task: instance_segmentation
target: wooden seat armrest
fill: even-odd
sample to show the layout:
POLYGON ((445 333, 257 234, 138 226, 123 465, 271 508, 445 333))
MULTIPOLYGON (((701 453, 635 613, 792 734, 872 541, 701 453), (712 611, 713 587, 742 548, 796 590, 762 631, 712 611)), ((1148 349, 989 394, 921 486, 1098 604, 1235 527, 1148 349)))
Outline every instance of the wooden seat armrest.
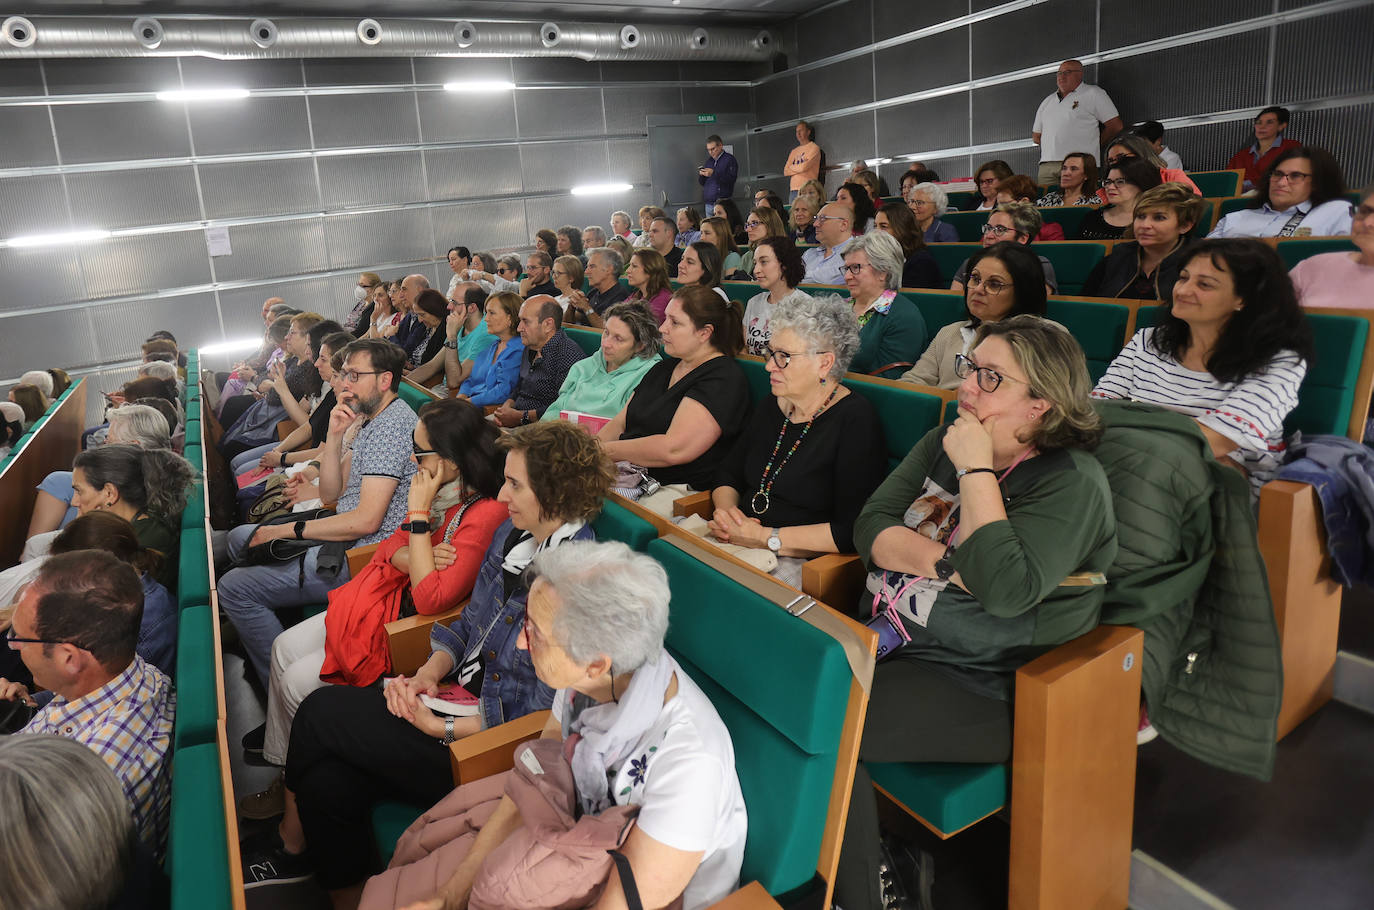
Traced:
POLYGON ((805 561, 802 567, 802 589, 806 594, 843 612, 847 612, 859 601, 867 570, 858 554, 827 554, 805 561))
POLYGON ((499 409, 499 405, 488 405, 483 407, 483 412, 484 416, 489 416, 495 413, 499 409))
POLYGON ((380 544, 373 544, 360 547, 355 547, 347 551, 346 555, 350 572, 350 578, 356 577, 368 563, 380 544))
POLYGON ((673 516, 678 517, 683 517, 695 515, 709 520, 713 513, 711 495, 709 491, 703 491, 677 499, 673 505, 673 516))
POLYGON ((464 602, 458 606, 448 611, 436 614, 420 614, 395 620, 385 624, 393 674, 413 675, 428 659, 430 652, 429 640, 431 627, 437 622, 446 622, 459 616, 468 602, 464 602))
POLYGON ((285 441, 289 435, 297 429, 299 425, 296 421, 288 419, 278 421, 276 429, 279 441, 285 441))
POLYGON ((781 910, 781 906, 758 881, 753 881, 712 905, 711 910, 781 910))
POLYGON ((460 785, 508 770, 513 766, 516 747, 520 744, 539 737, 550 719, 551 712, 545 709, 456 740, 449 746, 455 784, 460 785))

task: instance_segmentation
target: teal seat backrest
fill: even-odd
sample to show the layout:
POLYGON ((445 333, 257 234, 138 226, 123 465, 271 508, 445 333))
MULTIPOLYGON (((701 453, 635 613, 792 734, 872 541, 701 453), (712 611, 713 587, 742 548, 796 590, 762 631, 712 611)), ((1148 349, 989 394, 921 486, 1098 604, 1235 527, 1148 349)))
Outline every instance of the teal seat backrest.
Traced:
POLYGON ((189 390, 193 387, 188 385, 188 393, 186 405, 186 421, 200 421, 202 410, 202 404, 198 395, 190 394, 189 390))
POLYGON ((1243 210, 1254 207, 1255 203, 1255 197, 1240 197, 1220 199, 1219 218, 1224 217, 1230 213, 1243 210))
POLYGON ((1047 317, 1066 327, 1083 348, 1091 377, 1094 383, 1102 376, 1124 345, 1126 327, 1130 312, 1127 307, 1115 304, 1060 300, 1051 298, 1047 303, 1047 317))
POLYGON ((948 402, 945 406, 943 416, 943 423, 952 423, 957 419, 958 413, 958 401, 956 399, 948 402))
MULTIPOLYGON (((204 470, 204 460, 202 447, 197 443, 193 443, 189 435, 183 450, 183 456, 190 464, 194 470, 197 476, 202 475, 204 470)), ((198 427, 199 423, 194 425, 187 425, 198 427)))
POLYGON ((434 399, 420 389, 407 383, 402 383, 398 391, 399 397, 414 411, 418 414, 419 410, 427 403, 434 399))
POLYGON ((210 566, 204 525, 185 528, 181 533, 178 559, 177 588, 177 600, 180 610, 195 604, 210 602, 210 566))
MULTIPOLYGON (((926 324, 929 335, 932 337, 945 326, 955 322, 965 321, 967 317, 964 299, 962 295, 952 293, 928 292, 907 289, 900 293, 915 304, 926 324)), ((952 277, 953 271, 947 273, 952 277)))
POLYGON ((746 305, 749 300, 761 293, 762 289, 758 284, 750 282, 734 281, 730 282, 722 282, 721 287, 731 300, 737 300, 746 305))
POLYGON ((196 527, 204 528, 206 517, 203 481, 197 480, 192 486, 187 500, 187 504, 182 514, 181 526, 183 530, 196 527))
POLYGON ((1031 247, 1032 251, 1048 259, 1054 267, 1060 295, 1080 295, 1084 283, 1092 270, 1106 256, 1106 246, 1098 243, 1072 242, 1036 242, 1031 247))
POLYGON ((888 468, 889 472, 901 462, 921 438, 941 421, 942 403, 939 397, 913 389, 896 388, 882 383, 851 380, 845 383, 848 388, 869 400, 877 412, 884 434, 888 452, 888 468))
POLYGON ((1089 212, 1093 211, 1095 207, 1084 205, 1058 206, 1037 208, 1044 222, 1057 224, 1062 227, 1066 239, 1072 239, 1077 236, 1083 222, 1089 212))
MULTIPOLYGON (((940 220, 955 227, 961 242, 980 242, 982 235, 982 226, 988 221, 989 211, 980 211, 958 212, 951 211, 940 217, 940 220)), ((952 275, 952 271, 947 273, 952 275)))
POLYGON ((947 193, 949 214, 955 213, 975 197, 976 193, 973 191, 956 191, 947 193))
MULTIPOLYGON (((1360 317, 1309 313, 1307 319, 1313 335, 1314 355, 1300 388, 1297 405, 1284 421, 1285 434, 1300 431, 1306 434, 1347 435, 1363 353, 1369 338, 1369 322, 1360 317)), ((1137 327, 1142 328, 1155 325, 1164 307, 1149 307, 1138 310, 1137 327)))
POLYGON ((771 395, 771 387, 769 377, 764 362, 742 358, 738 358, 737 362, 743 370, 750 386, 752 401, 756 404, 766 396, 771 395))
POLYGON ((1202 240, 1210 231, 1213 223, 1213 218, 1216 206, 1216 201, 1212 199, 1203 199, 1203 207, 1198 222, 1188 234, 1190 238, 1202 240))
POLYGON ((1222 170, 1220 171, 1201 171, 1195 172, 1185 171, 1186 176, 1194 182, 1203 197, 1210 198, 1222 198, 1239 196, 1243 187, 1243 171, 1235 170, 1222 170))
POLYGON ((1304 259, 1323 253, 1353 251, 1357 249, 1349 237, 1323 237, 1315 238, 1283 239, 1278 242, 1277 249, 1286 266, 1290 270, 1304 259))
POLYGON ((176 676, 177 701, 174 732, 174 743, 177 750, 187 747, 215 741, 218 713, 218 706, 213 623, 216 617, 206 602, 183 608, 178 617, 176 676))
POLYGON ((650 543, 647 552, 667 569, 672 597, 667 646, 696 684, 707 694, 729 731, 750 823, 740 881, 758 880, 771 894, 780 894, 808 882, 816 873, 852 676, 841 646, 834 639, 661 538, 650 543))
POLYGON ((572 326, 565 326, 564 330, 568 337, 577 342, 580 347, 590 356, 599 351, 602 338, 601 333, 584 327, 572 326))
POLYGON ((942 275, 952 282, 962 263, 981 248, 980 243, 938 243, 928 245, 927 249, 935 259, 942 275))
POLYGON ((229 852, 218 746, 212 742, 176 750, 172 763, 172 786, 169 843, 166 868, 171 882, 170 907, 174 910, 229 910, 232 905, 230 891, 229 852))
POLYGON ((654 526, 613 501, 603 500, 601 513, 590 523, 598 540, 614 540, 623 542, 634 550, 642 552, 651 540, 655 539, 658 535, 654 526))

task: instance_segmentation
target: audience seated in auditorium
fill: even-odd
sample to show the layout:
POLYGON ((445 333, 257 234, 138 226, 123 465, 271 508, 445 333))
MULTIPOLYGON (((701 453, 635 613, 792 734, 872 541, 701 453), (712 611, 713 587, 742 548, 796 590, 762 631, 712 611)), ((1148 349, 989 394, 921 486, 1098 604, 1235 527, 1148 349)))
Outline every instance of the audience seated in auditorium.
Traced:
POLYGON ((55 734, 0 737, 0 801, 7 809, 0 817, 0 839, 7 847, 0 855, 0 907, 155 908, 169 905, 168 882, 150 850, 138 837, 131 808, 119 778, 89 747, 55 734))
POLYGON ((954 226, 940 220, 940 216, 946 213, 948 205, 948 197, 944 189, 931 182, 921 182, 912 187, 906 199, 926 243, 945 242, 959 242, 958 231, 954 226))
POLYGON ((625 271, 625 278, 633 293, 626 299, 630 302, 639 302, 650 310, 658 322, 662 320, 672 293, 670 279, 666 262, 658 252, 652 249, 637 250, 631 257, 625 271))
POLYGON ((671 219, 666 216, 656 217, 651 224, 649 232, 650 238, 650 248, 663 257, 670 278, 675 278, 682 253, 676 244, 676 227, 671 219))
POLYGON ((887 449, 874 405, 841 384, 850 362, 860 347, 859 326, 851 309, 837 296, 821 298, 790 298, 775 306, 770 325, 771 336, 764 354, 773 400, 760 403, 719 471, 712 494, 711 535, 720 542, 768 554, 763 567, 794 587, 801 587, 801 562, 815 555, 853 552, 852 525, 865 502, 887 471, 887 449))
POLYGON ((863 159, 857 159, 851 164, 850 180, 856 180, 867 184, 870 179, 874 183, 873 192, 875 203, 880 198, 891 193, 885 180, 869 167, 868 163, 863 159))
POLYGON ((748 243, 747 233, 744 224, 745 220, 738 207, 732 199, 721 199, 716 201, 712 211, 713 217, 724 218, 727 222, 733 240, 737 246, 742 246, 748 243))
MULTIPOLYGON (((1015 202, 1022 202, 1032 206, 1036 205, 1039 189, 1027 175, 1014 175, 998 183, 996 199, 999 205, 1015 202)), ((1052 222, 1042 222, 1042 227, 1034 239, 1038 241, 1063 241, 1065 237, 1062 226, 1052 222)))
POLYGON ((944 288, 944 282, 933 255, 927 250, 922 231, 918 228, 913 214, 906 204, 899 202, 893 202, 882 205, 875 217, 875 228, 893 236, 901 246, 905 260, 901 281, 901 288, 944 288))
POLYGON ((660 333, 653 317, 642 305, 621 302, 605 310, 599 350, 572 365, 556 399, 544 412, 541 420, 557 420, 565 414, 585 414, 606 421, 621 411, 649 369, 659 361, 660 333))
POLYGON ((399 345, 405 354, 408 367, 412 368, 425 362, 424 351, 432 338, 431 321, 418 304, 419 295, 430 289, 429 281, 421 274, 412 274, 404 278, 398 286, 398 292, 393 295, 393 300, 402 303, 406 314, 391 341, 399 345))
POLYGON ((619 237, 628 241, 632 241, 635 236, 632 231, 632 221, 630 215, 624 211, 618 210, 611 215, 610 222, 612 236, 619 237))
POLYGON ((1145 140, 1160 158, 1166 168, 1182 171, 1184 168, 1181 157, 1164 143, 1165 130, 1162 124, 1157 121, 1151 120, 1139 123, 1133 126, 1131 131, 1145 140))
POLYGON ((845 251, 858 239, 852 229, 856 216, 852 207, 838 201, 825 205, 815 219, 818 246, 806 250, 803 255, 806 271, 804 282, 810 284, 838 285, 844 282, 843 264, 845 251))
POLYGON ((519 315, 523 302, 518 295, 510 292, 497 292, 488 297, 485 306, 485 322, 487 330, 496 340, 475 354, 469 374, 460 387, 458 397, 469 400, 478 407, 495 406, 507 400, 518 381, 525 346, 518 333, 519 315))
POLYGON ((1023 315, 982 325, 972 354, 960 358, 959 419, 930 431, 869 499, 855 524, 854 541, 869 570, 867 587, 877 622, 890 623, 906 642, 895 657, 877 664, 870 692, 869 716, 883 721, 865 725, 836 882, 836 903, 846 907, 882 907, 878 800, 865 761, 1004 763, 1011 759, 1013 673, 1028 660, 1097 626, 1105 587, 1061 585, 1072 572, 1106 572, 1118 551, 1111 496, 1102 467, 1089 452, 1101 430, 1089 398, 1090 380, 1083 351, 1065 329, 1040 317, 1023 315))
POLYGON ((558 291, 556 300, 566 316, 570 301, 570 295, 574 290, 581 291, 586 267, 580 257, 565 253, 555 259, 552 270, 552 279, 558 291))
POLYGON ((571 289, 568 294, 568 305, 564 319, 566 324, 600 327, 604 325, 604 314, 612 306, 628 298, 632 291, 618 280, 624 265, 620 254, 607 246, 599 246, 588 250, 584 276, 589 289, 584 293, 580 287, 571 289))
MULTIPOLYGON (((733 234, 726 219, 713 216, 702 220, 702 241, 713 244, 717 248, 722 260, 722 277, 728 279, 740 272, 742 259, 734 240, 733 234)), ((793 212, 797 211, 794 203, 793 212)))
POLYGON ((366 333, 368 327, 373 306, 372 291, 381 280, 377 274, 372 272, 364 272, 360 274, 354 290, 354 299, 351 308, 341 323, 347 331, 358 337, 366 333))
POLYGON ((1041 262, 1026 246, 1012 241, 1003 241, 992 244, 970 257, 968 277, 964 291, 966 319, 946 325, 939 330, 914 367, 899 377, 904 381, 950 389, 958 388, 962 380, 957 370, 959 356, 967 355, 973 346, 980 325, 1023 314, 1044 316, 1046 309, 1046 286, 1041 262))
POLYGON ((537 553, 549 553, 571 541, 593 538, 588 522, 596 515, 613 478, 613 469, 591 436, 563 422, 550 422, 514 429, 500 439, 507 452, 499 500, 510 512, 485 551, 469 602, 457 619, 431 627, 431 656, 413 677, 398 676, 386 687, 327 686, 309 695, 298 708, 287 751, 285 817, 264 839, 243 844, 245 879, 250 885, 294 880, 313 870, 320 885, 340 898, 355 897, 373 867, 371 803, 389 798, 428 805, 444 797, 453 787, 448 742, 550 706, 554 691, 537 680, 528 649, 519 647, 529 582, 525 570, 537 553), (449 683, 469 688, 478 699, 477 715, 446 719, 437 716, 417 698, 449 683))
MULTIPOLYGON (((987 223, 983 226, 981 243, 985 248, 1006 241, 1028 246, 1042 225, 1041 217, 1036 208, 1027 203, 1018 202, 1001 205, 989 215, 987 223)), ((1058 284, 1053 265, 1046 257, 1039 256, 1048 293, 1057 293, 1058 284)), ((969 269, 969 260, 965 260, 958 269, 951 284, 951 289, 962 292, 969 269)))
POLYGON ((555 248, 552 254, 556 257, 566 255, 571 255, 581 260, 583 254, 582 235, 580 230, 575 225, 564 225, 557 229, 556 234, 555 248))
MULTIPOLYGON (((307 422, 312 401, 321 395, 322 382, 314 364, 315 357, 309 346, 309 331, 325 321, 318 313, 304 313, 293 317, 283 347, 290 356, 289 360, 276 362, 269 371, 269 377, 258 386, 264 395, 245 410, 225 431, 217 446, 223 457, 231 459, 245 452, 278 441, 277 424, 286 419, 294 420, 299 425, 307 422)), ((332 330, 337 330, 339 324, 331 322, 332 330)))
POLYGON ((874 228, 874 217, 876 213, 876 207, 866 188, 856 183, 846 183, 840 187, 836 194, 835 201, 852 209, 854 213, 851 228, 854 237, 866 234, 874 228))
POLYGON ((1159 169, 1148 162, 1137 160, 1126 160, 1108 168, 1101 193, 1107 204, 1103 207, 1092 211, 1081 221, 1075 240, 1120 240, 1125 230, 1133 223, 1135 198, 1141 193, 1160 185, 1159 169))
POLYGON ((412 312, 416 317, 419 331, 414 338, 414 346, 410 348, 404 360, 406 373, 425 365, 430 364, 442 355, 445 338, 444 325, 450 313, 449 302, 439 292, 430 288, 426 288, 417 292, 408 291, 407 295, 412 305, 412 312))
POLYGON ((380 282, 374 287, 372 295, 373 307, 371 325, 362 337, 389 339, 396 334, 403 316, 391 299, 390 291, 385 282, 380 282))
POLYGON ((9 390, 8 397, 10 401, 20 406, 24 414, 24 429, 30 429, 36 421, 44 415, 50 403, 44 396, 38 386, 26 383, 17 385, 9 390))
POLYGON ((583 228, 581 236, 584 258, 588 252, 592 249, 604 246, 607 240, 606 230, 600 226, 594 225, 590 225, 583 228))
POLYGON ((1180 184, 1169 182, 1141 193, 1134 201, 1134 219, 1126 231, 1131 240, 1116 243, 1107 257, 1096 265, 1084 283, 1082 295, 1089 296, 1167 301, 1180 269, 1189 256, 1190 240, 1188 236, 1200 217, 1204 206, 1203 199, 1180 184))
MULTIPOLYGON (((108 552, 81 549, 49 558, 26 589, 13 614, 9 642, 18 652, 37 686, 53 694, 21 731, 26 734, 57 734, 87 745, 109 765, 124 788, 141 841, 156 855, 161 856, 166 842, 170 796, 170 769, 167 762, 177 700, 168 677, 136 654, 145 591, 135 570, 108 552)), ((0 680, 0 698, 36 705, 25 686, 0 680)))
POLYGON ((803 193, 797 196, 793 201, 790 207, 788 237, 798 243, 816 243, 816 236, 814 219, 820 207, 820 202, 813 195, 803 193))
POLYGON ((676 222, 677 236, 675 242, 679 248, 686 248, 700 239, 701 214, 693 207, 680 207, 676 213, 676 222))
POLYGON ((1285 136, 1290 118, 1289 112, 1285 107, 1271 106, 1263 109, 1254 118, 1252 131, 1254 139, 1249 146, 1238 151, 1228 162, 1227 169, 1245 171, 1244 186, 1246 190, 1261 189, 1265 183, 1267 174, 1280 155, 1302 144, 1297 140, 1285 136))
POLYGON ((851 176, 848 182, 860 184, 868 194, 875 208, 880 205, 883 194, 879 186, 879 179, 875 173, 867 169, 851 176))
POLYGON ((901 247, 895 238, 884 232, 876 231, 855 239, 844 252, 844 282, 849 291, 851 306, 860 326, 860 346, 849 365, 852 371, 894 379, 914 364, 930 339, 923 317, 913 302, 898 294, 904 263, 901 247))
POLYGON ((319 491, 322 499, 337 502, 336 514, 281 524, 243 525, 228 532, 228 557, 235 565, 220 578, 217 588, 221 607, 237 629, 251 665, 261 681, 269 678, 271 642, 283 631, 276 609, 319 602, 350 577, 344 551, 351 546, 377 543, 391 534, 404 518, 407 491, 414 468, 408 445, 416 420, 414 412, 396 396, 403 361, 399 349, 387 342, 366 338, 346 347, 337 408, 333 411, 320 464, 319 491), (310 540, 311 545, 291 561, 256 563, 257 547, 275 540, 310 540), (362 422, 346 461, 342 451, 342 437, 355 422, 362 422))
POLYGON ((1134 158, 1145 161, 1158 168, 1161 182, 1174 182, 1182 184, 1196 194, 1201 195, 1201 191, 1191 179, 1180 169, 1168 168, 1150 143, 1133 132, 1122 132, 1111 139, 1107 146, 1104 161, 1109 168, 1134 158))
POLYGON ((1035 205, 1047 207, 1057 206, 1100 205, 1103 201, 1098 193, 1099 179, 1095 156, 1087 153, 1072 153, 1064 157, 1060 168, 1059 189, 1050 192, 1036 200, 1035 205))
MULTIPOLYGON (((760 206, 752 210, 745 225, 748 244, 748 249, 742 253, 740 269, 751 280, 754 275, 753 260, 756 246, 765 238, 786 235, 786 229, 779 210, 766 206, 760 206)), ((848 229, 846 225, 845 236, 848 237, 848 229)))
POLYGON ((710 489, 723 456, 730 450, 749 412, 751 400, 747 378, 735 358, 742 340, 740 305, 724 301, 709 289, 694 287, 679 290, 670 300, 661 328, 665 359, 650 368, 625 407, 596 434, 612 459, 645 469, 653 479, 664 485, 683 485, 692 490, 710 489))
POLYGON ((749 354, 764 356, 769 344, 771 314, 777 306, 786 301, 798 298, 810 299, 809 295, 797 288, 805 276, 805 265, 801 253, 787 237, 775 236, 762 240, 755 251, 754 274, 762 290, 748 301, 743 314, 743 334, 744 348, 749 354))
POLYGON ((510 396, 490 417, 500 426, 513 427, 537 421, 556 397, 572 365, 588 356, 582 347, 562 331, 562 311, 555 299, 543 295, 528 298, 519 311, 518 330, 524 345, 518 381, 510 396))
POLYGON ((1297 403, 1299 388, 1311 358, 1311 334, 1278 254, 1258 240, 1205 240, 1192 248, 1172 292, 1171 306, 1160 313, 1156 326, 1139 330, 1114 360, 1093 391, 1094 397, 1125 399, 1155 404, 1196 418, 1216 457, 1248 474, 1254 497, 1262 484, 1274 475, 1285 448, 1283 421, 1297 403))
POLYGON ((1326 149, 1308 146, 1295 146, 1279 154, 1267 172, 1250 208, 1223 216, 1208 237, 1243 237, 1334 236, 1350 234, 1351 229, 1351 208, 1344 196, 1345 188, 1340 166, 1326 149))
POLYGON ((1331 252, 1310 257, 1297 264, 1290 273, 1303 307, 1374 307, 1374 185, 1360 192, 1360 201, 1352 213, 1351 239, 1358 249, 1353 252, 1331 252))
POLYGON ((622 264, 628 263, 630 257, 633 253, 635 249, 630 243, 619 237, 614 237, 607 241, 606 247, 616 252, 620 257, 622 264))
POLYGON ((426 387, 434 383, 434 391, 442 397, 459 388, 470 374, 475 357, 493 343, 493 336, 488 332, 483 318, 487 294, 477 282, 465 281, 458 284, 447 305, 448 309, 444 324, 444 337, 438 352, 428 361, 407 374, 407 380, 426 387))
POLYGON ((791 196, 795 197, 807 182, 819 178, 823 170, 824 154, 815 140, 816 131, 809 122, 802 120, 796 125, 795 132, 797 145, 789 154, 782 173, 788 177, 791 196))
MULTIPOLYGON (((459 281, 463 280, 462 276, 469 269, 473 262, 473 258, 469 249, 465 246, 454 246, 447 251, 447 260, 451 273, 445 296, 451 298, 454 294, 455 288, 459 281)), ((376 313, 374 309, 374 318, 376 313)))
MULTIPOLYGON (((596 815, 623 807, 635 820, 622 847, 635 883, 636 906, 704 908, 724 899, 738 887, 747 831, 746 807, 734 769, 735 757, 729 734, 709 700, 664 648, 670 590, 665 572, 657 562, 619 543, 571 545, 537 557, 522 640, 530 651, 542 684, 557 689, 543 741, 524 750, 548 762, 568 754, 577 814, 596 815)), ((455 896, 458 907, 471 893, 477 906, 485 888, 521 894, 550 877, 515 861, 499 862, 499 847, 514 837, 539 842, 534 818, 521 817, 520 783, 511 783, 512 796, 479 782, 430 809, 433 825, 400 848, 391 869, 368 882, 360 905, 365 908, 400 908, 438 894, 455 896), (479 838, 457 836, 465 804, 490 792, 490 804, 465 816, 482 827, 479 838)), ((588 897, 599 892, 604 906, 629 905, 620 877, 612 873, 604 883, 587 884, 588 897)), ((539 800, 545 784, 525 798, 539 800)))
POLYGON ((976 186, 976 194, 965 205, 965 210, 978 211, 988 211, 996 206, 996 188, 999 183, 1014 173, 1009 164, 1001 159, 994 159, 979 166, 974 173, 974 182, 976 186))
POLYGON ((477 283, 488 294, 505 291, 519 294, 520 286, 519 276, 522 268, 519 257, 513 254, 507 254, 494 261, 493 269, 485 269, 485 263, 481 269, 472 268, 467 271, 466 278, 477 283))
POLYGON ((541 295, 556 296, 558 292, 551 275, 553 258, 551 254, 536 250, 527 257, 525 267, 526 277, 519 280, 519 294, 526 298, 541 295))
POLYGON ((722 261, 718 250, 713 244, 699 241, 683 249, 677 278, 680 287, 700 286, 712 289, 724 299, 728 301, 729 297, 720 286, 722 275, 722 261))
POLYGON ((64 370, 60 368, 50 368, 46 372, 53 378, 53 386, 52 397, 55 399, 61 396, 73 384, 70 375, 64 370))
POLYGON ((637 249, 650 248, 652 239, 650 233, 650 229, 655 218, 667 216, 664 210, 656 206, 644 206, 639 209, 638 216, 641 230, 632 242, 633 247, 637 249))

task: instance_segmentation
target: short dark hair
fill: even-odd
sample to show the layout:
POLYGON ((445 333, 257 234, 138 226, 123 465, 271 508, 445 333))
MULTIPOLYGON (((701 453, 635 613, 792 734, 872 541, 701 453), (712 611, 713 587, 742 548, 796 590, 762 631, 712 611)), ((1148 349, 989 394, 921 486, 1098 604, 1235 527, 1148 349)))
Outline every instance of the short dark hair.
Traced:
POLYGON ((557 236, 553 230, 545 228, 536 231, 535 234, 536 239, 544 243, 550 256, 556 251, 557 240, 557 236))
POLYGON ((461 258, 470 260, 472 256, 469 250, 466 246, 453 246, 446 252, 451 253, 457 252, 461 258))
MULTIPOLYGON (((1038 256, 1025 245, 1009 241, 1002 241, 985 248, 981 248, 968 258, 966 276, 983 260, 995 259, 1003 264, 1011 277, 1014 301, 1005 318, 1017 315, 1028 314, 1043 316, 1046 312, 1047 300, 1044 271, 1038 256)), ((969 289, 966 277, 964 295, 966 316, 976 327, 981 322, 968 310, 967 303, 969 289)))
POLYGON ((126 400, 133 400, 138 398, 157 397, 172 402, 177 402, 178 396, 175 381, 150 376, 146 376, 126 383, 122 388, 123 393, 126 400))
POLYGON ((475 285, 467 289, 463 298, 463 303, 465 307, 476 307, 480 310, 483 309, 488 296, 487 292, 482 289, 480 285, 475 285))
POLYGON ((346 348, 356 340, 351 334, 345 331, 336 331, 321 339, 320 344, 321 348, 328 347, 331 353, 331 361, 335 355, 341 354, 346 348))
POLYGON ((330 336, 344 331, 343 327, 334 320, 326 319, 309 328, 308 335, 310 350, 318 359, 323 342, 330 336))
POLYGON ((1279 155, 1266 171, 1252 207, 1257 208, 1269 202, 1271 184, 1270 175, 1283 164, 1296 158, 1307 158, 1311 163, 1311 187, 1309 200, 1314 207, 1338 198, 1345 194, 1344 180, 1339 163, 1331 153, 1320 147, 1303 145, 1291 148, 1279 155))
POLYGON ((1110 178, 1111 171, 1118 171, 1123 178, 1143 192, 1158 186, 1163 182, 1158 167, 1141 158, 1129 158, 1108 167, 1105 175, 1110 178))
MULTIPOLYGON (((390 391, 398 392, 406 359, 405 350, 398 345, 383 339, 365 338, 352 341, 343 351, 343 362, 360 353, 368 355, 371 369, 377 371, 380 380, 380 374, 387 373, 391 375, 390 391)), ((442 296, 434 293, 442 300, 442 296)))
POLYGON ((502 458, 498 445, 499 432, 494 425, 485 420, 482 409, 465 400, 445 399, 425 403, 418 412, 418 421, 424 425, 432 448, 443 458, 457 465, 463 484, 485 497, 496 498, 503 483, 502 458))
POLYGON ((1165 132, 1163 125, 1157 121, 1149 120, 1137 124, 1131 129, 1134 133, 1151 142, 1159 141, 1163 139, 1165 132))
POLYGON ((441 292, 431 288, 427 288, 418 294, 414 302, 415 307, 442 320, 448 315, 448 302, 441 292))
POLYGON ((1290 112, 1287 108, 1280 106, 1269 106, 1260 110, 1254 118, 1256 121, 1266 114, 1271 113, 1275 114, 1280 124, 1287 124, 1290 120, 1290 112))
POLYGON ((500 446, 507 451, 519 451, 525 456, 529 483, 540 505, 541 517, 568 520, 592 518, 600 512, 603 500, 615 476, 613 465, 597 439, 569 422, 549 420, 514 428, 499 439, 500 446))
POLYGON ((710 144, 712 143, 724 145, 722 138, 717 134, 711 134, 706 138, 706 143, 710 144))
POLYGON ((570 254, 579 257, 583 254, 583 247, 580 229, 572 225, 564 225, 557 229, 557 235, 565 237, 569 242, 570 254))
MULTIPOLYGON (((143 586, 138 573, 111 553, 98 550, 78 550, 50 557, 39 570, 33 583, 39 591, 35 614, 35 633, 38 638, 66 642, 88 651, 109 672, 120 672, 134 660, 143 611, 143 586)), ((52 645, 44 645, 45 651, 50 651, 52 645)))
POLYGON ((670 218, 665 215, 662 216, 657 216, 654 218, 652 223, 657 223, 661 222, 669 227, 676 237, 677 229, 675 222, 670 218))
MULTIPOLYGON (((853 230, 862 230, 876 214, 876 209, 868 188, 859 183, 850 181, 843 184, 840 189, 848 192, 854 212, 853 230)), ((779 216, 783 211, 779 209, 779 216)))
POLYGON ((757 246, 767 245, 778 260, 782 270, 783 278, 789 288, 796 288, 805 278, 806 267, 801 252, 790 238, 780 235, 765 237, 757 244, 755 255, 757 255, 757 246))

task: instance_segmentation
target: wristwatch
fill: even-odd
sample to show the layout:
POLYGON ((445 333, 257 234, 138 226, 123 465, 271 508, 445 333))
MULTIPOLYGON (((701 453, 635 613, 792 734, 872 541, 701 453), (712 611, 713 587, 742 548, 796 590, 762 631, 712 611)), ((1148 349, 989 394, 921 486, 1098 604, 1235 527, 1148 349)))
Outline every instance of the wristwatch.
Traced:
POLYGON ((444 347, 449 349, 456 350, 458 344, 456 340, 445 340, 442 345, 444 347))
POLYGON ((937 578, 942 581, 948 581, 953 575, 956 572, 952 562, 952 557, 955 549, 951 545, 946 547, 944 554, 937 560, 934 565, 937 578))
POLYGON ((770 536, 767 541, 767 548, 775 554, 780 553, 781 545, 780 534, 779 529, 773 528, 770 536))
POLYGON ((428 520, 412 520, 412 521, 401 524, 400 528, 409 533, 429 533, 432 529, 428 520))
POLYGON ((306 520, 299 520, 294 523, 294 535, 297 540, 304 540, 304 531, 306 524, 306 520))
POLYGON ((444 735, 440 742, 446 746, 452 744, 455 740, 455 718, 452 716, 446 716, 444 724, 444 735))

